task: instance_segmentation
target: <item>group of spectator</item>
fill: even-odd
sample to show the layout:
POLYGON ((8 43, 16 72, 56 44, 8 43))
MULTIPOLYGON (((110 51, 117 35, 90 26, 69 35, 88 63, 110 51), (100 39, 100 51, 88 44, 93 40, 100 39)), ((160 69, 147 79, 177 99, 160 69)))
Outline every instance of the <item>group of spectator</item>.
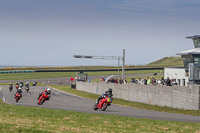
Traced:
MULTIPOLYGON (((118 81, 118 78, 110 78, 108 81, 108 83, 114 83, 118 84, 119 83, 120 84, 127 83, 126 77, 125 76, 123 80, 121 77, 118 81)), ((105 82, 105 78, 103 77, 101 80, 101 82, 105 82)))
MULTIPOLYGON (((164 85, 168 86, 177 85, 176 81, 173 79, 169 79, 169 77, 166 78, 168 79, 160 78, 162 79, 157 79, 153 77, 149 77, 145 78, 141 78, 135 79, 137 78, 131 78, 131 81, 129 82, 134 83, 148 85, 164 85)), ((114 83, 118 84, 118 83, 120 84, 127 83, 126 77, 125 76, 123 80, 121 77, 118 81, 118 78, 110 78, 108 81, 108 83, 114 83)), ((105 78, 103 77, 101 80, 101 82, 105 82, 105 78)))
POLYGON ((137 83, 147 85, 151 85, 149 84, 154 85, 164 85, 168 86, 177 85, 176 81, 173 79, 169 79, 169 77, 167 77, 167 79, 162 78, 160 79, 156 79, 152 77, 149 77, 145 78, 139 78, 138 80, 134 78, 131 78, 131 83, 137 83))

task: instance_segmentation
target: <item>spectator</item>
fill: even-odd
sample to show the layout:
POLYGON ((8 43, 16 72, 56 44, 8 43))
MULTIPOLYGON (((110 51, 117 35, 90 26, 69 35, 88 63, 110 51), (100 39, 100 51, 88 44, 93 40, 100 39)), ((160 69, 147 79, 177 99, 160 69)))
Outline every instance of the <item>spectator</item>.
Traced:
POLYGON ((158 85, 161 85, 161 80, 158 79, 157 82, 158 85))
POLYGON ((152 83, 153 85, 157 85, 157 82, 155 78, 153 78, 152 83))
POLYGON ((144 85, 147 85, 147 80, 149 79, 145 78, 144 81, 144 85))
POLYGON ((123 82, 122 78, 120 78, 119 83, 122 84, 123 82))
POLYGON ((139 78, 138 82, 136 79, 136 83, 144 84, 144 79, 143 78, 139 78))
POLYGON ((165 84, 164 79, 164 77, 162 77, 161 80, 161 84, 164 85, 165 84))
POLYGON ((111 78, 111 83, 115 83, 115 79, 113 78, 111 78))
POLYGON ((172 79, 171 82, 172 85, 178 85, 175 79, 172 79))
POLYGON ((152 82, 151 78, 148 78, 147 83, 147 85, 151 84, 152 82))
POLYGON ((105 78, 103 77, 102 76, 101 82, 105 82, 105 78))
POLYGON ((117 85, 118 83, 118 79, 116 77, 115 82, 117 85))
POLYGON ((125 82, 123 83, 127 83, 126 77, 125 76, 123 81, 125 82))
POLYGON ((171 85, 171 81, 168 76, 166 80, 165 79, 166 86, 173 86, 171 85))
POLYGON ((131 79, 131 83, 134 83, 134 79, 132 77, 131 79))
POLYGON ((135 78, 131 78, 131 83, 137 83, 137 80, 135 78))

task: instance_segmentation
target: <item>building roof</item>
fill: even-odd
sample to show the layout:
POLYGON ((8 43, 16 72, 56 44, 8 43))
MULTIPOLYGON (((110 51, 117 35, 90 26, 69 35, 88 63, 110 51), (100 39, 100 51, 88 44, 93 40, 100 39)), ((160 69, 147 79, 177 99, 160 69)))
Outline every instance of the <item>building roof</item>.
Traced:
POLYGON ((200 48, 194 48, 196 49, 192 49, 184 51, 181 52, 176 54, 177 55, 192 55, 196 54, 200 55, 200 48))
POLYGON ((195 35, 193 36, 189 36, 185 38, 189 39, 200 39, 200 35, 195 35))

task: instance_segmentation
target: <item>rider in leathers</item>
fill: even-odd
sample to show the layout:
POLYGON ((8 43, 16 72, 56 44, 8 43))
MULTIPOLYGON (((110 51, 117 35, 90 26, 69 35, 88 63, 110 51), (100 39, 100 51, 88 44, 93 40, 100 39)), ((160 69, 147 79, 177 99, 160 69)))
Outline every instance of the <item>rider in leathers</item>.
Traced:
POLYGON ((13 90, 11 89, 13 89, 13 84, 11 82, 9 85, 9 89, 13 90))
POLYGON ((25 87, 28 88, 29 88, 29 82, 26 82, 25 87))
POLYGON ((46 100, 50 100, 49 99, 51 96, 51 92, 50 88, 47 89, 41 92, 42 93, 38 95, 40 96, 37 98, 38 101, 40 97, 43 93, 47 93, 48 97, 46 100))
POLYGON ((22 91, 20 87, 19 87, 16 93, 15 92, 15 97, 17 93, 21 95, 19 96, 22 97, 22 91))
POLYGON ((96 105, 98 105, 100 100, 104 97, 108 95, 110 97, 112 98, 110 99, 114 99, 111 97, 113 97, 112 90, 110 87, 107 92, 106 90, 105 93, 101 94, 103 95, 99 97, 96 101, 96 105))

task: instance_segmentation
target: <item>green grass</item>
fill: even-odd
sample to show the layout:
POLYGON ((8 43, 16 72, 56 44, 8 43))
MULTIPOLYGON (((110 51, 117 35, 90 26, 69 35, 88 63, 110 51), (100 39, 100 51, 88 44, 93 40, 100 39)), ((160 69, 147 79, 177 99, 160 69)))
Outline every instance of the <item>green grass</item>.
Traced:
MULTIPOLYGON (((4 74, 0 74, 0 80, 23 80, 27 79, 25 80, 32 79, 39 79, 56 78, 70 77, 74 77, 76 76, 76 72, 43 72, 39 73, 20 73, 4 74)), ((163 70, 135 70, 133 71, 125 71, 125 75, 134 74, 146 74, 161 73, 159 72, 163 73, 163 70)), ((87 76, 93 76, 114 75, 118 75, 118 72, 116 71, 109 71, 107 72, 85 72, 89 75, 87 76)), ((120 74, 121 76, 121 71, 120 74)))
POLYGON ((179 132, 192 133, 200 131, 200 123, 187 123, 171 121, 154 120, 138 118, 133 118, 120 116, 100 114, 92 114, 84 113, 69 111, 48 109, 46 108, 30 107, 11 105, 5 103, 0 100, 0 132, 5 133, 51 133, 49 132, 56 133, 68 132, 70 133, 74 132, 93 133, 98 133, 103 132, 107 133, 111 132, 115 133, 116 132, 134 132, 138 133, 157 132, 161 133, 164 132, 172 132, 170 133, 179 132))
POLYGON ((183 66, 183 62, 181 57, 165 57, 161 59, 154 62, 152 62, 146 65, 147 66, 162 67, 168 67, 179 66, 183 66))
MULTIPOLYGON (((154 105, 145 104, 143 103, 133 102, 121 99, 114 98, 113 103, 113 104, 122 105, 130 107, 138 108, 140 109, 151 110, 163 112, 173 113, 180 114, 193 115, 200 116, 200 110, 187 110, 171 108, 167 107, 163 107, 154 105)), ((70 86, 58 85, 49 85, 53 88, 55 88, 69 93, 77 95, 83 97, 95 100, 96 99, 100 96, 99 95, 86 92, 80 91, 73 89, 70 88, 70 86)))

